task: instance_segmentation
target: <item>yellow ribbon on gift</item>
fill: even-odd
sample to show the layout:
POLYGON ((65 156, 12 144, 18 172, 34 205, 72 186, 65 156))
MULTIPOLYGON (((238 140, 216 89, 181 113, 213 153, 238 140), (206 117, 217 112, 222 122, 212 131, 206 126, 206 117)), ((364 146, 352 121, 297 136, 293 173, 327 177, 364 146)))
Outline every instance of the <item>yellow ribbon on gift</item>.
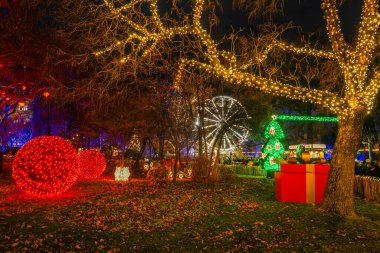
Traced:
POLYGON ((306 203, 315 203, 315 164, 306 164, 306 203))

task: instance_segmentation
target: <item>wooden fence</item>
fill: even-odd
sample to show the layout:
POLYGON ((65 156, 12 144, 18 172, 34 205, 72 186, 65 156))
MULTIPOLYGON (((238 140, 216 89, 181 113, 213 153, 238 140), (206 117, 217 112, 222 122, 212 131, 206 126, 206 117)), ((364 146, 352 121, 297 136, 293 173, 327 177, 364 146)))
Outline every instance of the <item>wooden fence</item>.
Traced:
POLYGON ((380 178, 365 176, 355 176, 354 189, 355 194, 360 197, 370 201, 375 201, 375 202, 380 204, 380 178))

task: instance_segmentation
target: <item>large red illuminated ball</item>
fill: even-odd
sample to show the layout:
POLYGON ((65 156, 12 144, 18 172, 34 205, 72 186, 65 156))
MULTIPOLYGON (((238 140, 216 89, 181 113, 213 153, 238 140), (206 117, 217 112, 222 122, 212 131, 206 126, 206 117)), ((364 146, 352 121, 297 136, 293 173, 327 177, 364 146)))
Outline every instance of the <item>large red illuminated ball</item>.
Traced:
POLYGON ((26 143, 17 153, 13 165, 13 170, 12 175, 18 187, 30 195, 40 197, 54 196, 62 193, 72 186, 77 180, 79 173, 79 167, 78 156, 75 148, 66 140, 60 137, 52 136, 42 136, 33 139, 26 143))
POLYGON ((80 178, 89 179, 95 179, 97 178, 105 171, 106 167, 106 161, 103 155, 100 151, 93 149, 89 150, 82 151, 79 155, 79 156, 80 178))

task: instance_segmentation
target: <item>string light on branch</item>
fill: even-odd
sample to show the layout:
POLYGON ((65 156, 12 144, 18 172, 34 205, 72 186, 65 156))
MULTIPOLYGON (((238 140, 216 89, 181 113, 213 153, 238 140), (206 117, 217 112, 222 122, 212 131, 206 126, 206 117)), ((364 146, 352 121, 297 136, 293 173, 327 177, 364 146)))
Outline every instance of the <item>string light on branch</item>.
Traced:
POLYGON ((52 136, 43 136, 32 139, 28 142, 17 152, 12 168, 12 175, 18 187, 29 195, 37 197, 47 197, 59 195, 71 187, 76 181, 79 173, 78 156, 75 148, 66 140, 60 137, 52 136))
POLYGON ((119 55, 118 60, 120 64, 128 63, 134 56, 145 57, 151 54, 160 43, 172 40, 178 35, 195 41, 201 45, 202 56, 200 61, 192 59, 181 59, 175 81, 175 85, 179 84, 186 70, 201 69, 225 81, 236 84, 241 84, 255 88, 265 93, 297 100, 308 102, 325 107, 342 119, 354 112, 365 110, 370 111, 374 105, 374 101, 380 85, 380 74, 374 65, 374 51, 379 41, 377 41, 380 24, 379 0, 364 0, 357 42, 353 45, 349 45, 345 42, 341 28, 336 0, 324 0, 321 6, 327 25, 328 36, 331 43, 331 49, 318 50, 307 45, 303 47, 298 47, 279 41, 274 41, 266 47, 263 54, 254 59, 250 59, 244 62, 235 53, 219 49, 219 44, 213 40, 210 34, 202 25, 202 17, 205 13, 204 6, 206 0, 194 0, 193 13, 185 19, 171 24, 179 24, 168 27, 169 22, 164 22, 158 13, 158 0, 134 0, 127 3, 121 2, 119 6, 108 0, 103 0, 106 7, 115 17, 126 24, 130 29, 123 41, 119 35, 114 44, 93 53, 96 57, 109 52, 108 56, 119 55), (344 95, 332 92, 295 86, 263 77, 249 71, 249 66, 265 61, 269 53, 275 48, 292 53, 327 59, 337 62, 344 79, 344 95), (144 12, 144 23, 132 13, 139 12, 143 3, 147 3, 150 15, 144 12), (127 52, 123 49, 127 43, 133 44, 133 49, 127 52))
MULTIPOLYGON (((270 44, 258 58, 257 60, 258 62, 262 62, 266 60, 268 58, 268 54, 276 47, 282 49, 282 50, 292 52, 296 54, 305 54, 310 55, 316 57, 326 58, 328 59, 335 60, 339 57, 333 53, 335 52, 318 50, 311 48, 304 47, 300 48, 285 43, 280 41, 275 41, 270 44)), ((241 68, 244 69, 250 65, 245 65, 241 68)))
POLYGON ((79 162, 80 174, 80 178, 87 179, 95 179, 97 178, 105 171, 106 167, 106 160, 103 155, 99 150, 93 149, 89 149, 91 150, 85 150, 79 153, 79 162))

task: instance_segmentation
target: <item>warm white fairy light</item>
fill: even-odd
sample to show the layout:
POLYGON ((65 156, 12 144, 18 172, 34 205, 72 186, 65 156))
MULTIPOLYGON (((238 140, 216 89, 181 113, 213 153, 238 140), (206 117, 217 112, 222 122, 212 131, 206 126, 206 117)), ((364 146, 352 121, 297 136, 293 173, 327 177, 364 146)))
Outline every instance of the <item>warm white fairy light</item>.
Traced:
MULTIPOLYGON (((254 87, 266 93, 298 100, 305 101, 324 106, 342 118, 357 110, 371 110, 380 84, 380 71, 370 73, 370 67, 374 69, 374 52, 378 42, 376 40, 380 25, 379 0, 365 0, 362 12, 357 42, 352 46, 345 42, 341 29, 336 0, 324 0, 321 7, 325 13, 328 34, 331 45, 331 50, 318 50, 308 47, 298 48, 292 45, 277 41, 267 47, 261 56, 245 63, 240 63, 238 56, 231 52, 219 50, 218 45, 203 27, 201 22, 205 0, 195 0, 192 16, 189 20, 182 22, 180 26, 165 27, 159 14, 157 0, 133 0, 117 9, 110 0, 103 0, 107 8, 118 18, 125 22, 132 30, 123 41, 118 40, 107 48, 94 52, 94 55, 99 56, 133 42, 135 46, 134 50, 131 54, 146 56, 152 52, 160 42, 172 39, 178 35, 190 35, 198 40, 203 45, 205 62, 187 59, 180 60, 178 73, 175 78, 175 87, 178 87, 183 78, 184 71, 194 68, 201 69, 229 82, 254 87), (343 98, 332 92, 293 86, 288 84, 255 75, 249 72, 248 67, 255 62, 263 62, 274 48, 294 53, 324 58, 337 61, 344 78, 345 92, 343 98), (144 25, 128 16, 128 11, 142 3, 149 3, 151 16, 146 16, 150 23, 144 25)), ((122 54, 119 63, 128 63, 131 55, 122 54)))
POLYGON ((129 167, 116 167, 115 174, 114 173, 115 179, 115 181, 125 181, 129 180, 130 174, 129 167))

